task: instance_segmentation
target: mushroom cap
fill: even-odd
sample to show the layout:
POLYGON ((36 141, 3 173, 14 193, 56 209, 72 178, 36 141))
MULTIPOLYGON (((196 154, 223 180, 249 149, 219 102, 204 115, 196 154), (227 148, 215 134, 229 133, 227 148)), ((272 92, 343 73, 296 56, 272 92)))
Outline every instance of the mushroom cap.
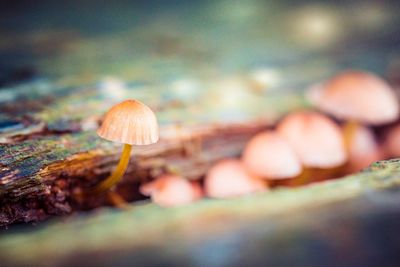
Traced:
POLYGON ((101 127, 97 130, 97 134, 101 137, 108 140, 132 145, 146 145, 158 142, 159 136, 157 118, 151 109, 142 103, 136 100, 126 100, 114 106, 106 113, 101 127))
POLYGON ((201 198, 202 194, 201 188, 198 184, 192 183, 186 179, 178 175, 171 174, 167 174, 159 177, 155 180, 151 182, 140 187, 140 192, 145 195, 150 196, 153 201, 159 205, 167 207, 176 206, 187 204, 201 198))
POLYGON ((346 71, 341 73, 324 83, 311 88, 309 92, 310 101, 316 106, 322 110, 340 119, 354 120, 373 125, 378 125, 388 123, 396 120, 399 116, 399 106, 396 95, 390 86, 381 78, 371 73, 360 71, 346 71))
POLYGON ((364 126, 358 125, 355 130, 353 135, 352 135, 348 150, 349 155, 349 159, 348 168, 350 172, 355 172, 367 167, 372 163, 379 160, 383 158, 383 154, 379 146, 372 130, 364 126))
POLYGON ((295 152, 286 140, 276 133, 271 131, 267 131, 255 135, 247 144, 243 153, 242 159, 245 167, 252 173, 257 176, 272 179, 281 179, 294 177, 302 172, 302 166, 295 152))
POLYGON ((307 111, 299 111, 291 114, 285 117, 278 125, 277 130, 280 135, 286 139, 293 148, 303 165, 308 167, 325 168, 329 168, 341 165, 347 160, 347 155, 345 149, 343 137, 341 130, 332 120, 325 116, 315 112, 307 111))
POLYGON ((208 172, 205 179, 205 190, 207 195, 211 197, 218 198, 229 198, 247 194, 262 191, 266 189, 266 185, 262 180, 249 174, 244 167, 241 161, 234 159, 227 159, 219 162, 214 165, 208 172))

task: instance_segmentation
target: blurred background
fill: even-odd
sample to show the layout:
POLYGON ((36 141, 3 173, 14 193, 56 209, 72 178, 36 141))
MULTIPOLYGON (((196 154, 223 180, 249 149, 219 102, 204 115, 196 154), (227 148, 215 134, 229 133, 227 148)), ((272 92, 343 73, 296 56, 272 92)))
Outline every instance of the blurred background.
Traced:
POLYGON ((163 82, 178 79, 200 79, 222 75, 244 73, 270 80, 271 85, 291 87, 301 86, 302 78, 319 78, 339 68, 349 67, 366 69, 378 72, 389 71, 399 66, 399 1, 317 1, 265 1, 260 0, 240 1, 112 1, 88 1, 2 1, 0 24, 0 83, 4 85, 36 77, 75 78, 91 81, 103 76, 114 76, 139 82, 163 82))
MULTIPOLYGON (((195 102, 185 116, 191 119, 174 116, 176 121, 216 121, 247 120, 268 113, 259 109, 270 105, 268 99, 259 100, 264 96, 279 102, 276 95, 284 89, 287 99, 291 94, 346 68, 362 69, 375 72, 392 81, 399 81, 399 64, 400 22, 398 1, 358 1, 344 2, 318 1, 264 1, 260 0, 240 1, 119 1, 105 1, 2 1, 0 11, 0 85, 3 89, 24 82, 31 82, 30 87, 37 85, 42 89, 32 89, 35 93, 48 91, 56 95, 53 82, 60 86, 64 96, 76 91, 76 86, 97 84, 98 91, 89 93, 89 88, 80 88, 79 92, 102 98, 113 103, 129 97, 137 98, 153 106, 170 101, 195 102), (203 109, 215 111, 210 114, 203 109), (194 114, 198 103, 198 114, 194 114)), ((0 96, 2 106, 9 104, 10 96, 3 92, 0 96)), ((272 104, 271 114, 280 108, 285 110, 285 105, 272 104)), ((169 123, 171 116, 166 115, 167 119, 159 118, 169 123)))

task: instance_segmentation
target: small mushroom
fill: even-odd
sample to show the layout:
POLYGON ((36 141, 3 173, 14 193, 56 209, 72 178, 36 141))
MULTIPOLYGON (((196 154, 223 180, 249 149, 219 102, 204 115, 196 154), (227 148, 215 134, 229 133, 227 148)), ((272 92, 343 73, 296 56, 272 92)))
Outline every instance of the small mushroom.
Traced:
POLYGON ((143 195, 150 196, 152 200, 156 203, 161 206, 168 207, 177 206, 181 205, 188 204, 201 198, 202 196, 202 191, 200 185, 194 182, 191 182, 184 178, 178 175, 170 174, 159 176, 156 180, 155 180, 140 187, 140 191, 143 195))
POLYGON ((215 198, 229 198, 257 192, 264 191, 266 188, 264 181, 255 176, 252 176, 244 167, 242 162, 236 159, 226 159, 217 163, 209 169, 205 179, 205 191, 208 196, 215 198))
POLYGON ((307 167, 322 168, 332 168, 343 164, 347 159, 342 133, 338 125, 337 125, 329 118, 321 114, 310 111, 298 111, 287 116, 278 124, 277 131, 282 137, 284 137, 293 148, 303 165, 307 167))
POLYGON ((309 98, 314 105, 320 109, 334 116, 339 119, 361 122, 370 125, 379 125, 389 123, 395 120, 399 117, 399 106, 394 90, 383 79, 371 73, 361 71, 350 70, 341 73, 324 83, 313 87, 308 94, 309 98))
POLYGON ((361 123, 367 125, 380 125, 389 123, 395 121, 399 116, 399 104, 394 90, 381 78, 371 73, 360 71, 350 70, 339 74, 326 82, 310 89, 308 96, 312 103, 320 109, 334 116, 339 119, 348 120, 343 130, 346 148, 349 151, 357 129, 361 123))
POLYGON ((361 125, 356 128, 353 136, 353 140, 350 144, 348 149, 349 157, 349 161, 347 165, 347 171, 351 172, 351 173, 359 171, 364 168, 368 166, 372 163, 379 160, 383 159, 383 154, 382 150, 379 146, 372 130, 367 127, 361 125))
POLYGON ((242 159, 245 167, 253 174, 260 177, 271 179, 282 179, 295 177, 301 173, 302 169, 300 161, 292 148, 286 140, 276 133, 271 131, 265 131, 254 136, 247 144, 243 153, 242 159))
POLYGON ((385 150, 385 153, 388 157, 392 158, 396 158, 400 157, 400 124, 397 124, 389 129, 387 133, 385 134, 385 138, 383 146, 385 150))
POLYGON ((157 120, 155 115, 151 109, 144 104, 136 100, 126 100, 114 106, 106 113, 102 124, 97 133, 99 136, 107 140, 125 144, 118 165, 112 174, 98 185, 95 187, 94 192, 98 193, 106 191, 115 185, 122 177, 126 169, 129 162, 132 145, 149 145, 157 142, 159 137, 157 120))

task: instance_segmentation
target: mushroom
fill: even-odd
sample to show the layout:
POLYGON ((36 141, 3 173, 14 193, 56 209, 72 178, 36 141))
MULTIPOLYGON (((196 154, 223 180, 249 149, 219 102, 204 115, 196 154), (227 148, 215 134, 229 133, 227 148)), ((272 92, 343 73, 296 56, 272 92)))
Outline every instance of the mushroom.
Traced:
POLYGON ((205 191, 208 196, 215 198, 229 198, 256 192, 264 191, 266 188, 264 181, 255 176, 254 176, 247 172, 242 162, 236 159, 226 159, 217 163, 209 169, 205 179, 205 191))
POLYGON ((351 120, 357 121, 372 125, 379 125, 389 123, 397 119, 399 115, 399 105, 395 93, 389 85, 381 78, 371 73, 360 71, 346 71, 341 73, 319 86, 315 87, 311 90, 309 95, 312 103, 322 110, 340 119, 351 120))
POLYGON ((200 185, 197 183, 191 182, 184 178, 178 175, 172 174, 167 174, 159 177, 155 180, 140 187, 140 191, 143 195, 150 196, 152 200, 156 203, 161 206, 168 207, 177 206, 187 204, 199 199, 202 197, 202 191, 200 185))
POLYGON ((395 121, 399 116, 399 106, 396 95, 392 88, 381 78, 371 73, 360 71, 350 70, 339 74, 321 85, 314 86, 308 93, 309 99, 315 106, 339 119, 349 120, 344 129, 345 142, 348 150, 356 128, 361 123, 369 125, 380 125, 389 123, 395 121))
POLYGON ((287 116, 277 125, 277 131, 281 136, 285 138, 292 147, 305 168, 303 168, 303 173, 297 179, 299 183, 304 183, 310 180, 310 176, 315 174, 315 169, 332 169, 342 165, 346 162, 347 158, 343 137, 340 128, 329 118, 321 114, 310 111, 298 111, 287 116))
POLYGON ((331 168, 343 164, 347 160, 347 156, 344 147, 343 137, 340 128, 329 118, 321 114, 310 111, 298 111, 287 116, 278 124, 277 129, 278 133, 288 141, 304 166, 308 167, 325 168, 331 168))
POLYGON ((126 100, 114 106, 106 113, 102 124, 97 133, 99 136, 107 140, 125 144, 118 164, 113 173, 94 188, 94 192, 98 193, 106 191, 115 185, 122 177, 126 169, 129 162, 132 145, 149 145, 157 142, 159 137, 157 120, 155 115, 151 109, 144 104, 136 100, 126 100))
POLYGON ((385 139, 383 144, 384 150, 385 148, 385 153, 387 156, 392 158, 396 158, 400 157, 400 124, 397 124, 389 129, 387 133, 385 135, 385 139))
POLYGON ((347 165, 347 170, 350 172, 354 172, 359 171, 364 168, 368 166, 372 163, 381 159, 383 159, 383 154, 382 150, 379 146, 372 130, 367 127, 361 125, 355 129, 353 137, 353 141, 349 145, 348 149, 349 157, 349 161, 347 165))
POLYGON ((272 131, 265 131, 254 136, 247 144, 244 150, 242 158, 245 167, 253 174, 260 177, 271 179, 282 179, 294 177, 301 173, 302 169, 300 161, 292 148, 287 141, 278 134, 272 131))

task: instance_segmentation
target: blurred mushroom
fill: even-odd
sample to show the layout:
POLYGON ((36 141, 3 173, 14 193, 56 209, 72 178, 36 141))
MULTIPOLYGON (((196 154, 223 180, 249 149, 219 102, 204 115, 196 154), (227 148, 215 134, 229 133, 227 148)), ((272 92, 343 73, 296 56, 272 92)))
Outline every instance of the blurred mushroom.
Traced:
POLYGON ((397 124, 397 125, 390 128, 386 134, 383 146, 386 155, 391 158, 396 158, 400 157, 400 124, 397 124))
POLYGON ((235 197, 251 193, 258 192, 262 191, 266 189, 265 183, 260 179, 248 173, 244 167, 241 161, 234 159, 227 159, 219 162, 212 167, 211 167, 206 176, 205 181, 205 190, 207 195, 211 197, 218 198, 228 198, 235 197))
POLYGON ((143 195, 150 196, 152 200, 160 206, 169 207, 182 205, 190 203, 199 199, 202 197, 202 192, 201 188, 198 183, 191 182, 184 178, 178 175, 170 174, 159 176, 156 180, 151 182, 140 187, 140 191, 143 195))
POLYGON ((302 168, 301 164, 294 151, 287 141, 275 132, 267 131, 258 134, 249 141, 244 150, 242 158, 244 165, 251 173, 257 176, 270 179, 282 179, 294 177, 302 172, 302 168))
POLYGON ((332 120, 325 116, 312 111, 299 111, 291 114, 285 117, 278 125, 277 130, 280 135, 286 139, 293 148, 303 165, 307 167, 322 168, 332 168, 343 164, 347 159, 346 151, 344 146, 343 137, 340 129, 332 120))
POLYGON ((360 126, 355 129, 353 138, 348 150, 349 156, 349 161, 347 165, 347 171, 351 172, 356 172, 368 166, 372 163, 379 160, 383 159, 383 153, 378 144, 375 137, 373 132, 368 128, 364 126, 360 126))
POLYGON ((333 115, 339 119, 355 121, 371 125, 380 125, 392 122, 399 117, 399 106, 396 95, 391 87, 383 80, 374 74, 362 71, 357 71, 349 70, 341 73, 324 83, 314 87, 309 91, 308 95, 311 102, 321 110, 333 115))
POLYGON ((119 163, 113 173, 94 188, 93 192, 98 193, 105 191, 113 187, 122 177, 129 162, 132 145, 149 145, 157 142, 159 137, 157 120, 155 115, 151 109, 142 103, 136 100, 126 100, 112 107, 106 114, 102 124, 97 133, 99 136, 107 140, 124 144, 124 148, 119 163))
POLYGON ((346 71, 341 73, 324 83, 311 89, 308 95, 312 103, 322 110, 340 119, 348 120, 344 128, 345 143, 347 150, 350 150, 357 129, 360 123, 371 125, 381 125, 395 121, 399 116, 399 104, 395 93, 391 87, 382 79, 374 74, 362 71, 346 71))

